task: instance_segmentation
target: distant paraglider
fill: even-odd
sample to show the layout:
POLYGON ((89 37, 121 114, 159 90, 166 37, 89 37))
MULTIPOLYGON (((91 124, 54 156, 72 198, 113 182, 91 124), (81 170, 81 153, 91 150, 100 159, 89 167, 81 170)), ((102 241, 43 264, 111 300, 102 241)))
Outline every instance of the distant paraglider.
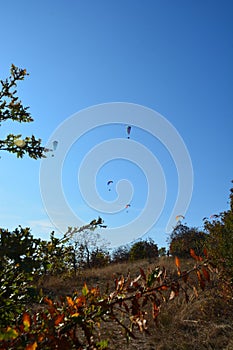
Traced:
POLYGON ((213 214, 209 217, 212 219, 218 218, 218 215, 214 214, 213 214))
MULTIPOLYGON (((51 151, 56 151, 58 145, 58 141, 53 141, 52 146, 53 146, 53 150, 51 151)), ((52 157, 54 157, 54 154, 52 154, 52 157)))
POLYGON ((176 217, 176 221, 180 221, 184 219, 185 217, 182 215, 177 215, 176 217))
MULTIPOLYGON (((127 209, 132 205, 128 204, 124 207, 127 209)), ((128 210, 125 211, 128 213, 128 210)))
POLYGON ((56 151, 58 145, 58 141, 53 141, 53 150, 56 151))
POLYGON ((127 129, 128 139, 130 139, 131 127, 132 126, 127 126, 127 127, 126 131, 127 129))
POLYGON ((107 183, 108 188, 109 186, 109 191, 111 191, 110 185, 114 182, 111 180, 110 179, 107 183))

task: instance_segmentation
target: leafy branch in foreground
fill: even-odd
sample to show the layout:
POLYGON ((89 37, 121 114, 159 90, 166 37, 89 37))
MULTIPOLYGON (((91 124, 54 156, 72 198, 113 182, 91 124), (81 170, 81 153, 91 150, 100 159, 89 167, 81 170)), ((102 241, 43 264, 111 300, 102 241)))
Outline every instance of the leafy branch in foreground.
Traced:
MULTIPOLYGON (((9 121, 16 121, 20 123, 28 123, 33 121, 33 119, 28 111, 29 107, 24 107, 21 101, 17 95, 17 85, 18 81, 24 80, 25 76, 28 75, 26 69, 21 69, 12 64, 10 72, 10 77, 5 80, 0 80, 1 87, 0 94, 0 127, 2 122, 9 121)), ((0 151, 5 151, 16 154, 18 158, 22 158, 26 153, 30 157, 36 159, 41 158, 46 156, 43 154, 49 150, 41 146, 41 139, 36 139, 34 135, 30 137, 22 138, 21 134, 16 135, 12 134, 8 134, 3 140, 0 140, 0 151)))
POLYGON ((137 330, 142 333, 150 334, 149 319, 149 311, 156 325, 160 312, 161 305, 171 301, 179 295, 184 295, 187 303, 191 295, 198 296, 198 288, 204 290, 206 285, 210 280, 210 276, 214 271, 206 258, 198 257, 192 249, 190 254, 195 260, 195 264, 189 271, 182 271, 179 258, 175 258, 177 272, 175 276, 169 276, 165 268, 157 266, 146 272, 142 268, 137 278, 131 278, 130 274, 115 280, 115 286, 111 293, 107 290, 102 295, 98 287, 90 288, 85 283, 81 292, 75 291, 72 295, 68 295, 57 300, 53 300, 45 295, 43 299, 42 311, 33 313, 24 312, 16 326, 3 329, 0 335, 0 341, 1 349, 8 349, 23 348, 28 350, 37 349, 51 349, 56 348, 65 350, 72 349, 107 349, 110 344, 110 340, 106 333, 105 327, 107 323, 112 323, 119 327, 128 341, 136 336, 135 331, 137 330))

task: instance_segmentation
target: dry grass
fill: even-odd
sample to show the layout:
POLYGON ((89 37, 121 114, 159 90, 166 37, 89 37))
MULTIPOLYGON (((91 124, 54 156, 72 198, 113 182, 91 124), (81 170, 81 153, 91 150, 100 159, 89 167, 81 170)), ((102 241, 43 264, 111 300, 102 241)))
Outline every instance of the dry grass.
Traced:
MULTIPOLYGON (((128 347, 124 337, 120 328, 112 324, 105 325, 104 332, 111 340, 111 344, 110 349, 166 350, 233 350, 233 295, 229 296, 217 279, 209 284, 205 290, 200 292, 197 298, 191 298, 188 304, 182 295, 167 303, 162 305, 156 326, 151 318, 149 324, 150 336, 136 333, 137 339, 131 341, 128 347)), ((80 290, 85 282, 91 287, 99 286, 101 292, 105 291, 108 283, 110 292, 114 285, 114 278, 125 275, 130 271, 132 277, 136 276, 140 273, 139 268, 147 269, 158 265, 164 266, 171 275, 176 274, 176 267, 172 258, 162 258, 151 263, 144 261, 111 265, 101 269, 85 270, 74 278, 69 276, 49 277, 40 282, 40 286, 49 294, 54 296, 71 294, 75 290, 80 290)), ((193 266, 193 261, 181 261, 181 267, 186 270, 193 266)), ((149 316, 150 310, 147 311, 149 316)))

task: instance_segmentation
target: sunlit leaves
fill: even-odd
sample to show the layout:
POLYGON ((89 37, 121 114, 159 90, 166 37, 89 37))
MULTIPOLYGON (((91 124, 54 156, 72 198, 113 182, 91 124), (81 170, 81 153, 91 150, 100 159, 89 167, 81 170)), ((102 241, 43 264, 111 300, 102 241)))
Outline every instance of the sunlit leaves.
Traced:
POLYGON ((32 315, 27 312, 22 313, 21 324, 17 327, 5 330, 6 336, 1 338, 3 345, 6 340, 11 342, 13 348, 15 344, 19 345, 21 341, 20 335, 24 333, 24 342, 26 342, 26 349, 49 348, 61 348, 65 350, 73 348, 88 348, 90 345, 97 349, 107 349, 112 339, 101 339, 101 331, 103 323, 108 321, 115 322, 123 329, 126 339, 135 338, 135 329, 144 333, 149 333, 148 324, 148 306, 151 306, 150 316, 157 325, 159 319, 162 303, 171 302, 179 296, 183 295, 187 303, 190 299, 190 295, 198 296, 198 288, 205 289, 206 283, 210 281, 210 274, 207 261, 203 262, 195 252, 191 252, 196 264, 188 271, 182 271, 182 264, 178 258, 175 259, 175 264, 177 271, 176 276, 170 276, 165 269, 158 266, 152 267, 146 271, 141 268, 138 276, 131 278, 130 273, 126 276, 123 275, 115 280, 115 286, 109 294, 101 294, 99 287, 89 287, 85 282, 80 292, 76 291, 71 295, 67 295, 58 301, 46 296, 43 299, 43 310, 32 315), (79 337, 82 333, 82 339, 79 337))
POLYGON ((87 295, 89 292, 89 290, 86 284, 87 283, 85 283, 82 289, 82 294, 83 296, 87 296, 87 295))
POLYGON ((25 328, 26 331, 29 330, 31 323, 31 319, 29 314, 25 312, 23 315, 23 324, 25 328))
POLYGON ((10 327, 6 327, 8 328, 3 332, 4 331, 0 331, 0 341, 7 341, 16 339, 18 337, 19 333, 18 331, 10 327))
MULTIPOLYGON (((10 77, 4 81, 0 80, 1 87, 0 94, 0 123, 8 120, 12 121, 16 121, 20 123, 25 123, 32 122, 33 119, 28 111, 28 107, 24 107, 21 101, 17 95, 17 85, 18 81, 24 80, 25 76, 28 75, 25 69, 21 69, 13 65, 12 64, 10 73, 10 77)), ((0 140, 0 151, 5 151, 16 154, 18 158, 22 158, 26 153, 30 157, 34 159, 45 157, 45 154, 48 150, 41 146, 41 139, 36 139, 34 135, 30 137, 22 138, 22 135, 18 135, 8 134, 4 140, 0 140)))
POLYGON ((26 350, 36 350, 37 348, 37 342, 32 343, 34 344, 28 344, 25 349, 26 350))

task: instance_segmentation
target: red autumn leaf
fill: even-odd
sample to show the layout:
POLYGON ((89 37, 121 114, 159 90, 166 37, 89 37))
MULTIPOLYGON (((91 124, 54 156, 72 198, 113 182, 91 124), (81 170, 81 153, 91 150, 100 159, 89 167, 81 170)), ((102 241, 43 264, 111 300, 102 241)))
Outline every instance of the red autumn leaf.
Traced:
POLYGON ((190 251, 190 255, 197 261, 201 261, 204 259, 200 256, 197 256, 195 253, 195 252, 191 247, 190 251))
POLYGON ((45 299, 43 299, 45 303, 46 303, 51 306, 53 306, 54 305, 52 300, 46 297, 43 298, 45 299))
POLYGON ((152 306, 152 314, 154 321, 156 319, 159 314, 159 307, 155 304, 157 303, 153 303, 152 306))
POLYGON ((198 261, 198 257, 195 253, 195 252, 191 247, 190 252, 190 254, 192 258, 193 258, 197 261, 198 261))
POLYGON ((161 286, 157 289, 160 291, 164 291, 168 290, 168 286, 164 285, 161 286))
POLYGON ((140 270, 140 271, 142 278, 143 276, 144 281, 146 281, 146 276, 144 271, 141 267, 140 270))
POLYGON ((202 271, 205 278, 209 283, 210 281, 210 276, 208 271, 203 267, 202 266, 202 271))
POLYGON ((54 325, 57 326, 62 322, 64 318, 64 314, 59 314, 61 315, 58 315, 54 321, 54 325))

